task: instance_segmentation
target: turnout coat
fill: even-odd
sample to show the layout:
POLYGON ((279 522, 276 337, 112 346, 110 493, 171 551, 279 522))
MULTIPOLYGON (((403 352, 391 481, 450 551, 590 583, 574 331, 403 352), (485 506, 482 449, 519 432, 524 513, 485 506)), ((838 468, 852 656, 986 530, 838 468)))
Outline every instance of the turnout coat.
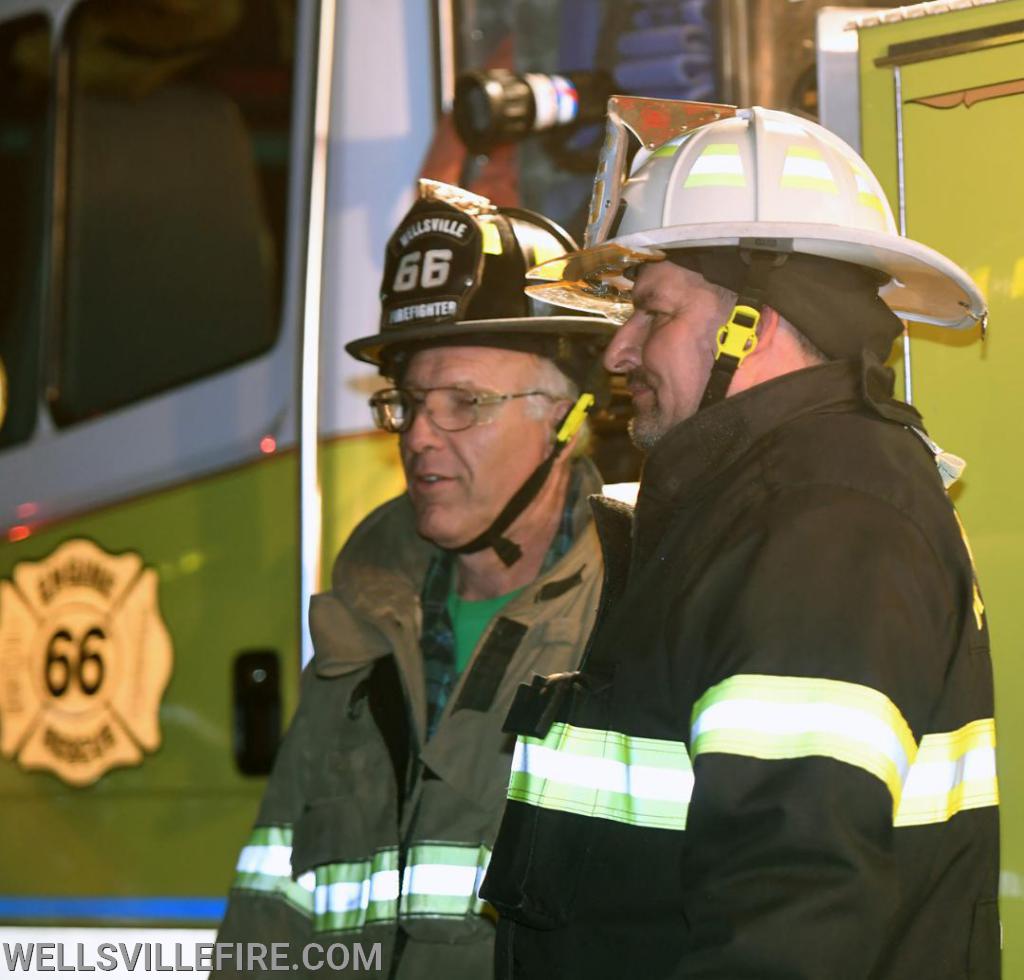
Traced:
POLYGON ((671 429, 648 458, 634 517, 606 502, 597 508, 607 571, 598 624, 580 672, 522 689, 507 722, 518 735, 508 806, 482 893, 500 912, 497 975, 502 978, 838 980, 992 978, 999 976, 998 831, 991 668, 984 609, 965 538, 913 409, 891 399, 892 373, 870 359, 811 367, 732 397, 671 429))
MULTIPOLYGON (((411 504, 404 495, 380 507, 356 529, 336 561, 331 592, 313 598, 309 619, 316 655, 304 674, 299 708, 279 753, 250 840, 241 853, 226 916, 218 936, 219 943, 287 943, 287 962, 300 965, 294 976, 304 976, 303 948, 312 942, 325 949, 337 942, 333 964, 363 976, 374 943, 380 943, 380 977, 480 980, 491 976, 496 914, 477 897, 504 805, 514 742, 501 727, 520 680, 575 668, 593 622, 601 580, 599 547, 586 496, 601 487, 592 464, 580 461, 586 472, 574 517, 574 542, 559 562, 508 603, 488 628, 447 703, 434 736, 426 743, 426 696, 422 652, 420 594, 428 565, 437 550, 416 535, 411 504)), ((331 971, 314 969, 325 957, 315 948, 310 957, 311 977, 331 971)), ((252 975, 234 963, 215 975, 252 975)))

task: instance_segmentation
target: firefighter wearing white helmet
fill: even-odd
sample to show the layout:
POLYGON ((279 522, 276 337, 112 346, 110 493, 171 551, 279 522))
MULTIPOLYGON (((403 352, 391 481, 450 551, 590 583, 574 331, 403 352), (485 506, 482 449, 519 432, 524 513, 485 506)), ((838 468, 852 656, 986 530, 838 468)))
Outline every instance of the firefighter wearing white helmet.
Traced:
POLYGON ((936 448, 915 409, 893 398, 894 377, 882 364, 905 316, 963 330, 984 319, 984 301, 967 275, 933 250, 898 236, 879 183, 852 149, 814 123, 780 112, 614 98, 585 249, 535 270, 546 281, 530 290, 572 306, 613 312, 622 323, 605 356, 606 367, 626 374, 635 406, 634 438, 648 453, 634 515, 599 505, 608 597, 579 674, 536 681, 518 696, 505 726, 518 735, 506 812, 481 894, 499 910, 498 965, 502 978, 877 978, 999 976, 998 813, 992 685, 985 609, 965 538, 945 489, 963 463, 936 448), (626 176, 628 132, 643 144, 626 176))
MULTIPOLYGON (((587 497, 601 488, 595 467, 569 449, 600 379, 600 356, 613 328, 602 318, 560 315, 529 300, 522 291, 528 265, 575 247, 563 230, 536 213, 498 206, 456 187, 423 180, 418 199, 389 239, 384 265, 380 330, 349 343, 349 353, 380 368, 392 385, 375 392, 370 402, 377 425, 396 435, 408 492, 377 509, 354 531, 335 562, 331 590, 313 598, 309 613, 315 657, 305 672, 300 707, 278 755, 249 843, 243 848, 219 941, 230 951, 250 943, 285 943, 295 977, 315 977, 325 961, 329 972, 369 972, 399 980, 485 980, 492 975, 495 915, 477 893, 501 817, 511 762, 510 740, 501 727, 519 680, 575 667, 596 611, 601 575, 599 549, 587 497)), ((230 958, 218 977, 274 971, 230 958)))

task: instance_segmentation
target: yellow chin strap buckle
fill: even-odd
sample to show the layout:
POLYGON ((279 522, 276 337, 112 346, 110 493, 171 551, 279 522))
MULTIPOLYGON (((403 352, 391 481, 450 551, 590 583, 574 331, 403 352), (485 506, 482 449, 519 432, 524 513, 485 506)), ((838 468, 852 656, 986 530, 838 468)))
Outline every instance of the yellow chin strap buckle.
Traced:
POLYGON ((728 322, 718 329, 716 360, 724 354, 733 357, 737 362, 737 367, 755 350, 758 342, 757 327, 761 317, 761 312, 751 306, 738 305, 733 308, 728 322))
POLYGON ((563 445, 568 443, 580 428, 584 421, 588 412, 595 402, 595 395, 586 392, 581 394, 563 422, 556 435, 556 444, 563 445))

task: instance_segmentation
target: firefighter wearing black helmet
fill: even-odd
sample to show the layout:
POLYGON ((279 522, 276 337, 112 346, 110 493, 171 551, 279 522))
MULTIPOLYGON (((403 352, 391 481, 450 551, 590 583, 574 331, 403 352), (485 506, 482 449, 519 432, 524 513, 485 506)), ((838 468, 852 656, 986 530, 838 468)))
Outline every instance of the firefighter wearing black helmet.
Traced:
MULTIPOLYGON (((279 754, 251 839, 242 851, 220 942, 286 943, 297 974, 316 965, 303 959, 304 945, 340 943, 333 966, 356 969, 356 943, 385 977, 476 978, 492 976, 494 914, 477 896, 502 812, 511 763, 511 742, 500 729, 517 685, 531 676, 574 669, 595 614, 602 567, 586 497, 600 487, 597 471, 573 449, 600 382, 600 356, 612 326, 598 317, 545 315, 522 291, 526 269, 575 247, 561 229, 533 213, 501 208, 457 188, 424 180, 418 199, 390 239, 385 260, 380 332, 347 345, 351 354, 378 366, 391 384, 370 399, 376 424, 398 435, 408 492, 378 509, 357 528, 335 562, 332 591, 314 598, 309 616, 316 657, 304 677, 300 708, 279 754)), ((252 973, 236 963, 221 973, 252 973)))

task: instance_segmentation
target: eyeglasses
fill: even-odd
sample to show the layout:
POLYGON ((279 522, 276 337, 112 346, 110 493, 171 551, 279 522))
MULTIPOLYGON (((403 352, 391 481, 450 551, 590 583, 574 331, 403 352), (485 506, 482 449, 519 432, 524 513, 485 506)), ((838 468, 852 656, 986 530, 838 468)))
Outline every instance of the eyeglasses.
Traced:
POLYGON ((387 388, 375 393, 369 402, 376 426, 388 432, 399 433, 407 431, 411 426, 417 413, 424 409, 433 424, 444 431, 453 432, 492 422, 499 406, 510 400, 537 395, 556 401, 555 396, 543 391, 535 390, 504 394, 466 389, 454 386, 426 389, 387 388))

